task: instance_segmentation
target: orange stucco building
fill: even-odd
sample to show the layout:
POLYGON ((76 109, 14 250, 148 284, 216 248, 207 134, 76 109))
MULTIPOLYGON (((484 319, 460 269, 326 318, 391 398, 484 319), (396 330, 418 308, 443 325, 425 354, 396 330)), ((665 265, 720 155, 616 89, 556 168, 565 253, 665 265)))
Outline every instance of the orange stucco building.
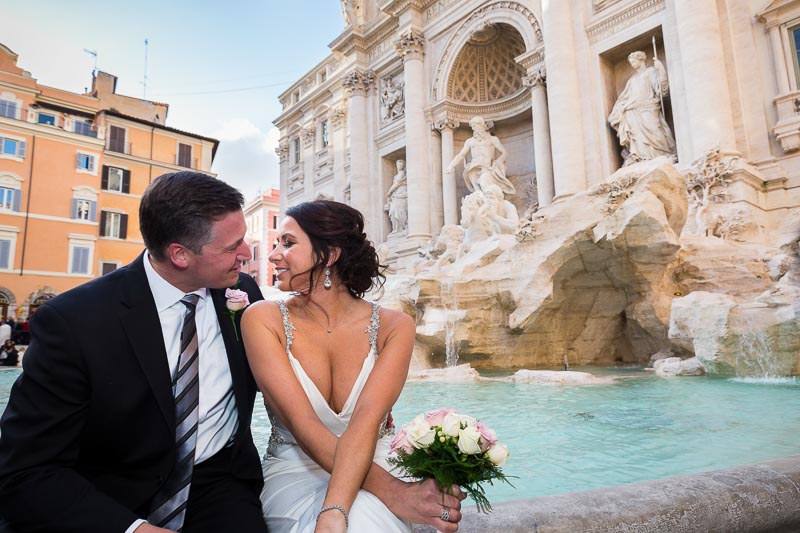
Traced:
POLYGON ((191 169, 209 173, 218 144, 216 140, 165 126, 168 105, 116 94, 116 76, 101 72, 94 75, 91 93, 78 94, 39 84, 30 74, 17 66, 17 55, 0 43, 0 316, 14 315, 25 317, 46 299, 128 263, 143 250, 143 241, 139 231, 138 208, 141 195, 152 179, 166 172, 191 169))
POLYGON ((244 208, 244 213, 248 229, 246 239, 251 248, 252 258, 244 265, 243 269, 256 280, 260 287, 271 287, 274 283, 274 265, 268 261, 268 255, 274 248, 279 236, 278 229, 280 218, 280 191, 276 189, 271 189, 246 204, 244 208))

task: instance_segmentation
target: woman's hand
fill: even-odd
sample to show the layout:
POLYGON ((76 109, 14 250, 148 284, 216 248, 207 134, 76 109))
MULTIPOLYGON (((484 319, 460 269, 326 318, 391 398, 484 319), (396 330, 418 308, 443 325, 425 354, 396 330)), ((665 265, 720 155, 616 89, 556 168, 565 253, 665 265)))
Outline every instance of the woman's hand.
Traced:
POLYGON ((428 479, 422 482, 406 482, 399 480, 394 492, 395 497, 387 505, 393 513, 402 518, 414 523, 431 525, 441 532, 446 533, 455 533, 458 529, 458 522, 462 519, 461 502, 467 495, 457 486, 451 487, 451 494, 441 492, 435 480, 428 479), (443 520, 442 516, 447 516, 447 520, 443 520), (448 513, 442 513, 446 509, 448 513))

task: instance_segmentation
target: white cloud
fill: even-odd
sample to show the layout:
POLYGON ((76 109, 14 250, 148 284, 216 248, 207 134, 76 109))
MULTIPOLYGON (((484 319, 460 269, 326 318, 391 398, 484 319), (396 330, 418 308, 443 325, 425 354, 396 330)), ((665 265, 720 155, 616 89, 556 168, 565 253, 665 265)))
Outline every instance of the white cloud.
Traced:
POLYGON ((212 133, 212 137, 219 139, 220 143, 212 170, 222 179, 239 189, 248 201, 257 196, 260 191, 265 191, 271 188, 279 188, 279 166, 275 149, 278 143, 279 131, 273 127, 266 133, 261 131, 255 124, 244 118, 236 118, 223 123, 218 130, 212 133))
POLYGON ((212 136, 222 141, 235 141, 251 137, 262 136, 266 136, 258 127, 249 120, 245 118, 234 118, 223 123, 218 130, 214 132, 212 136))

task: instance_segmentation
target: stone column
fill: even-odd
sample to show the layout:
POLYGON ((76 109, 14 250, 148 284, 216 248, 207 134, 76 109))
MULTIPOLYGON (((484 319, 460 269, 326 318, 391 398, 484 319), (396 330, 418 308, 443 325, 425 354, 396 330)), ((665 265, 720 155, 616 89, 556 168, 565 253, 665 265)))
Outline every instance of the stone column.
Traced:
POLYGON ((774 68, 778 89, 778 95, 784 95, 790 92, 789 78, 785 58, 783 44, 781 38, 779 24, 769 27, 769 36, 772 54, 774 68))
MULTIPOLYGON (((459 224, 459 208, 457 194, 456 175, 455 171, 447 172, 443 171, 443 176, 442 193, 444 216, 444 223, 456 225, 459 224)), ((445 169, 450 165, 454 157, 454 130, 460 126, 458 122, 450 120, 437 121, 436 127, 441 133, 441 152, 442 168, 445 169)))
POLYGON ((684 94, 688 112, 683 119, 689 122, 685 130, 691 132, 691 152, 686 160, 693 160, 718 144, 723 153, 732 154, 736 151, 731 101, 722 42, 723 40, 720 21, 715 0, 674 0, 674 9, 682 60, 680 66, 683 70, 684 94))
POLYGON ((525 86, 531 87, 532 107, 534 152, 537 186, 537 194, 539 206, 543 207, 551 204, 555 194, 553 171, 548 104, 546 90, 546 71, 544 66, 532 75, 522 79, 525 86))
POLYGON ((426 124, 424 110, 425 106, 423 56, 424 39, 420 33, 412 29, 405 32, 395 44, 396 52, 402 57, 404 65, 405 100, 405 121, 408 203, 408 239, 425 240, 431 238, 430 185, 430 168, 427 145, 429 134, 426 124))
POLYGON ((442 150, 441 143, 441 137, 435 125, 431 125, 430 130, 429 159, 431 166, 432 181, 431 190, 431 229, 433 235, 438 235, 444 222, 443 207, 443 193, 441 157, 442 150))
POLYGON ((581 104, 585 99, 581 93, 578 77, 578 65, 573 25, 572 0, 542 0, 543 20, 542 26, 545 50, 545 60, 548 74, 547 85, 550 125, 552 136, 552 158, 556 199, 584 191, 587 186, 584 146, 585 145, 581 104))
POLYGON ((343 106, 337 106, 329 112, 328 118, 332 133, 333 166, 334 174, 333 182, 334 188, 334 200, 341 202, 345 202, 344 191, 347 183, 345 153, 346 155, 346 131, 345 127, 346 113, 343 106))
POLYGON ((285 213, 287 207, 288 187, 289 165, 288 161, 289 153, 289 142, 288 138, 284 137, 279 140, 279 144, 275 151, 279 161, 279 174, 280 190, 284 192, 280 196, 280 212, 281 214, 285 213))
POLYGON ((374 73, 370 71, 364 71, 357 69, 342 80, 342 84, 346 87, 350 95, 350 106, 348 120, 348 129, 350 133, 350 205, 360 211, 364 216, 366 220, 370 220, 370 212, 369 151, 369 141, 367 116, 367 94, 374 81, 374 73))
POLYGON ((313 124, 309 124, 301 130, 299 134, 303 148, 302 157, 304 184, 304 200, 310 200, 314 198, 315 164, 315 129, 313 124))

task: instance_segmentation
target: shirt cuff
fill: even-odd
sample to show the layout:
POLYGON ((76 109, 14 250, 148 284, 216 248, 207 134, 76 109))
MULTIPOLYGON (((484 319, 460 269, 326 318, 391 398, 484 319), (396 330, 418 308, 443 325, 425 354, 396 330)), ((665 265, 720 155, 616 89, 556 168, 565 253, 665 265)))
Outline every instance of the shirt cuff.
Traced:
POLYGON ((141 524, 146 523, 147 523, 147 521, 143 519, 138 519, 124 532, 127 533, 133 533, 141 524))

